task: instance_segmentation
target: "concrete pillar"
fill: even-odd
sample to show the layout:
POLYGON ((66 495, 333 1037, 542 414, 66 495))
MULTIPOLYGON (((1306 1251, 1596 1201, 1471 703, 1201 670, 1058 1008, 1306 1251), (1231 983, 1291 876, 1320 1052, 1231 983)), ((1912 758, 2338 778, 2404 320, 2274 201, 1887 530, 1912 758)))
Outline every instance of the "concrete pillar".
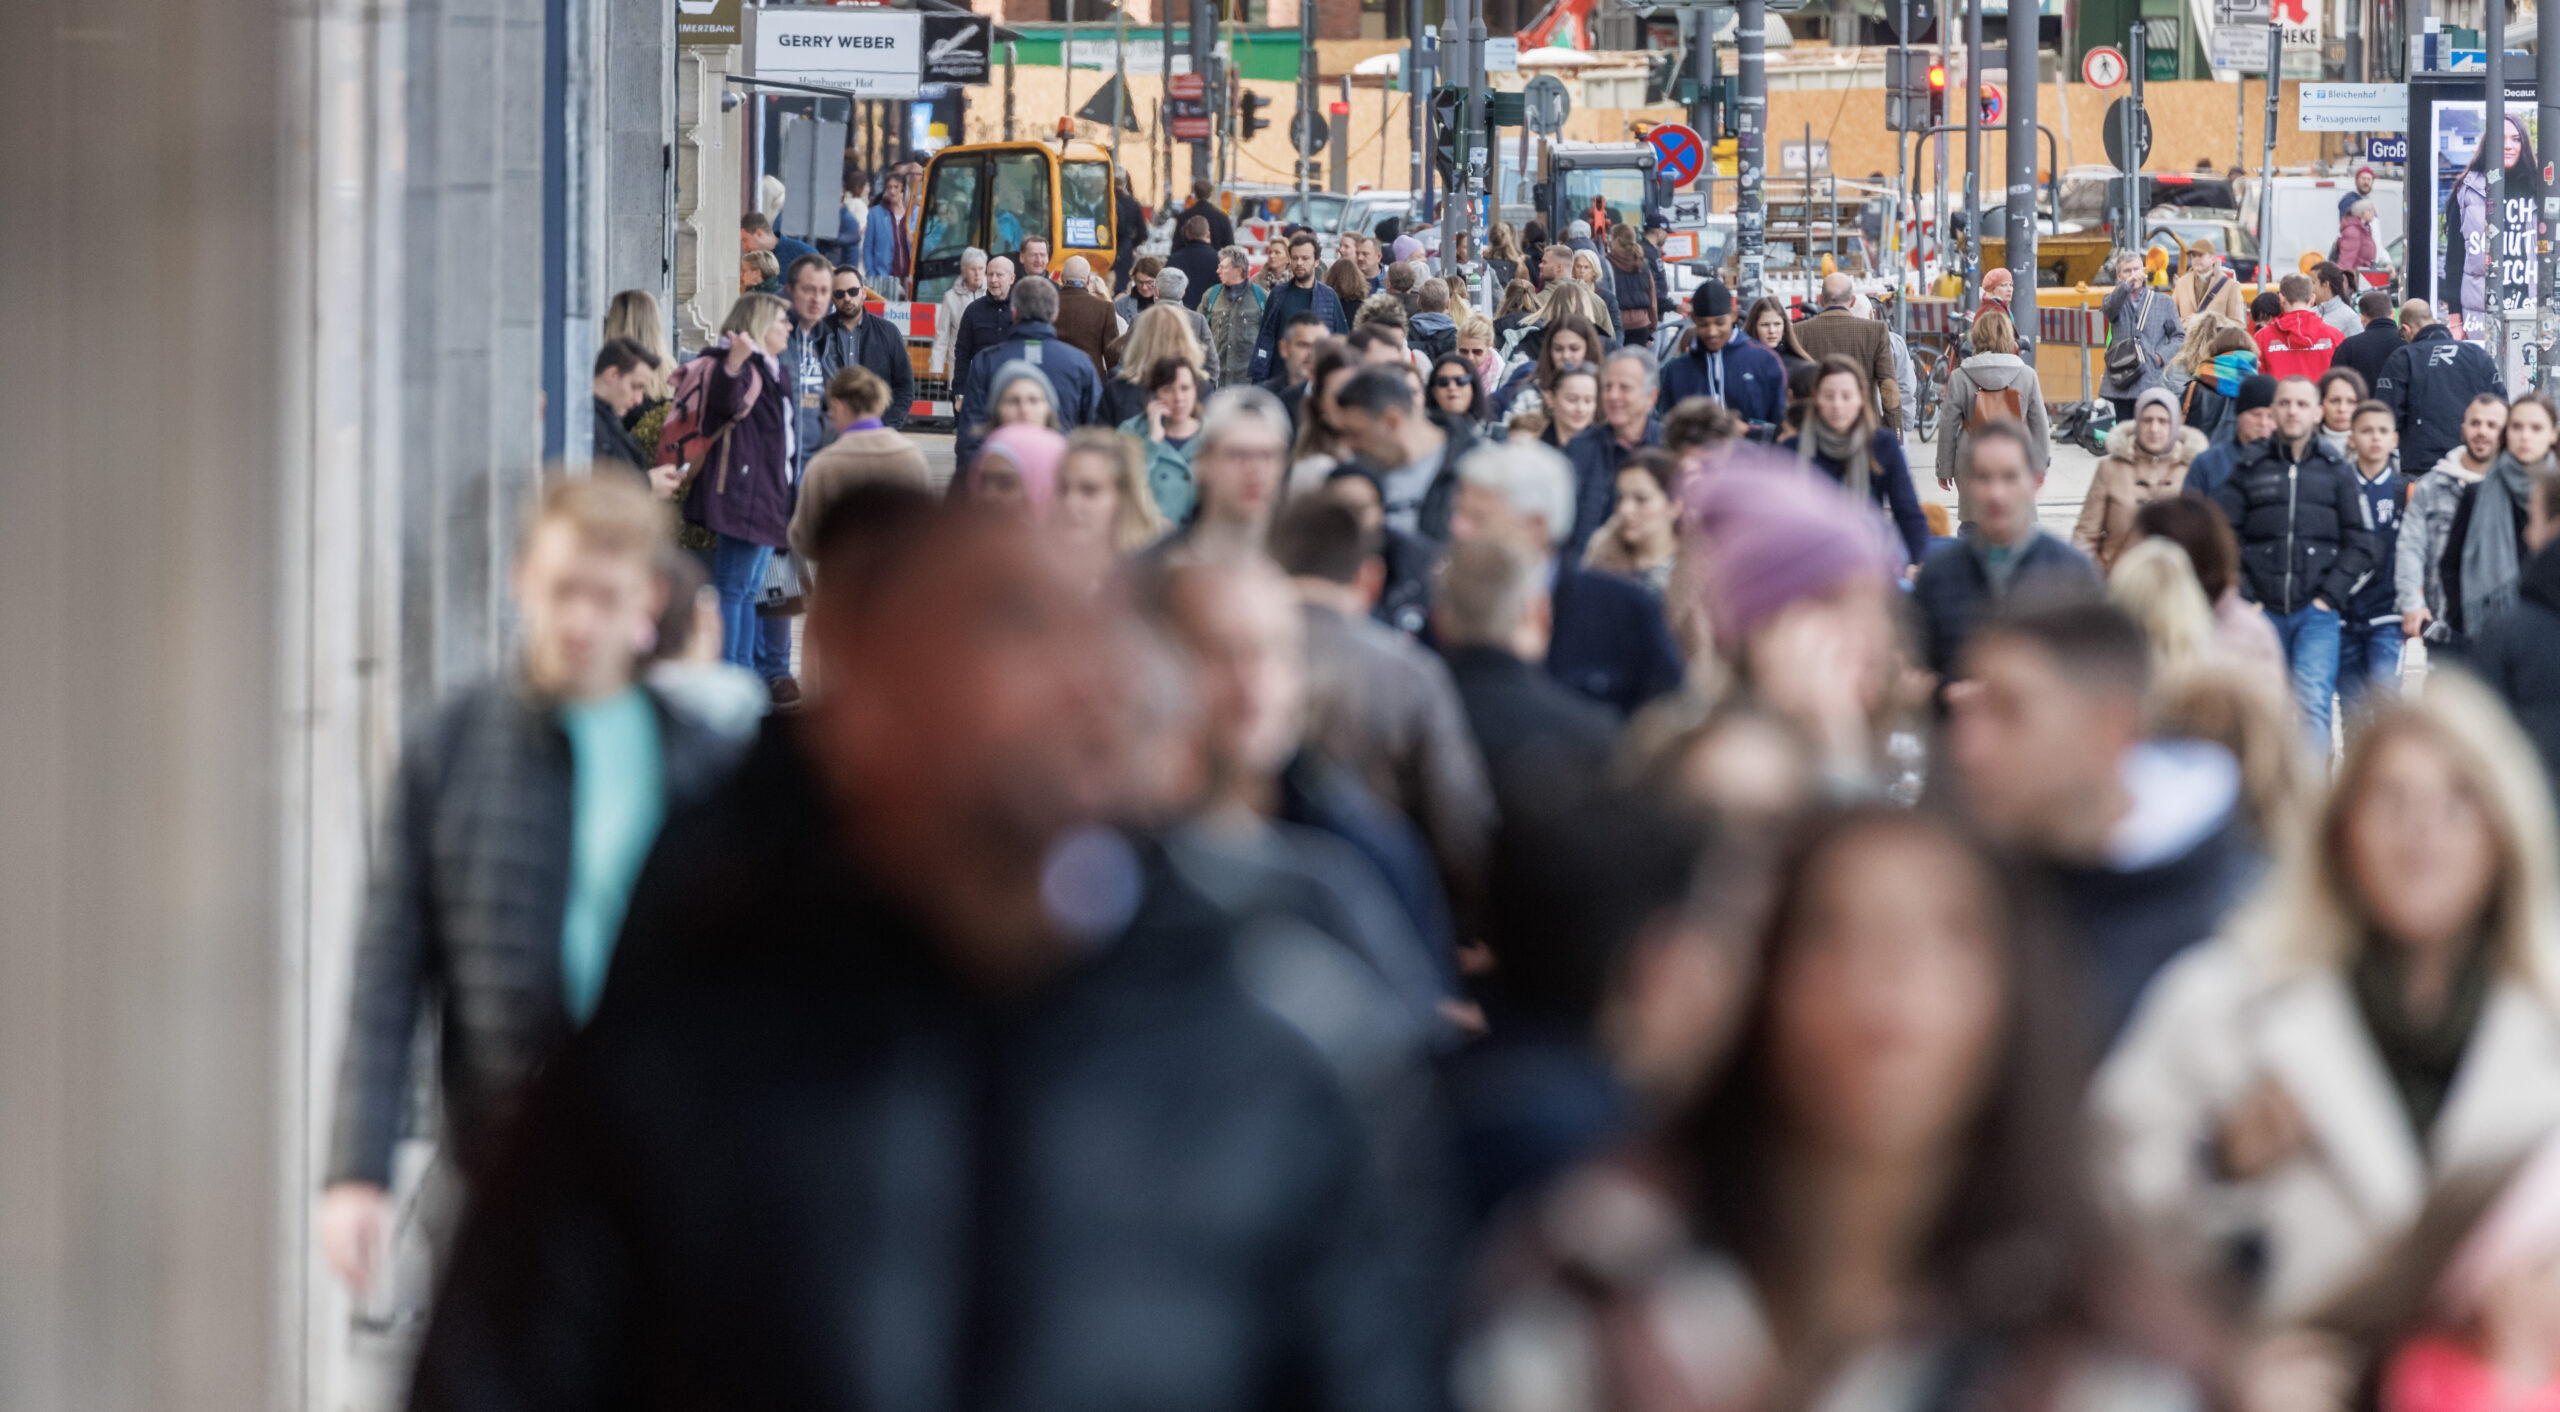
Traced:
POLYGON ((674 302, 673 185, 675 125, 674 7, 659 0, 601 0, 603 60, 599 86, 603 108, 599 175, 602 185, 601 286, 608 301, 612 293, 634 288, 650 291, 664 310, 674 302))
POLYGON ((679 348, 694 351, 709 342, 737 295, 744 127, 738 114, 722 111, 723 79, 741 63, 737 46, 680 49, 676 66, 674 287, 679 348))

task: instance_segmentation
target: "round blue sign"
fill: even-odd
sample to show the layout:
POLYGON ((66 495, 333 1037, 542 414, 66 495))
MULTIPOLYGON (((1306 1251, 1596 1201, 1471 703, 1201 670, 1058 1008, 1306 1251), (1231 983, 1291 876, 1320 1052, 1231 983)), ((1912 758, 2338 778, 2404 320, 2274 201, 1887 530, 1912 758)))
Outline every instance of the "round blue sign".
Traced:
POLYGON ((1681 124, 1666 124, 1651 129, 1646 139, 1656 153, 1658 173, 1676 185, 1683 185, 1693 181, 1702 169, 1705 157, 1704 143, 1693 129, 1681 124))

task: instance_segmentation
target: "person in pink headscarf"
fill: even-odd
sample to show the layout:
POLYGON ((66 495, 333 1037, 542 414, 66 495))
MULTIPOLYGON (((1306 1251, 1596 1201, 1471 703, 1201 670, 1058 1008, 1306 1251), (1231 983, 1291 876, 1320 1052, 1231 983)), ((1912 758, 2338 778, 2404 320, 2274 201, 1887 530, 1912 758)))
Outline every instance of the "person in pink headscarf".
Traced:
POLYGON ((1056 501, 1058 473, 1066 451, 1066 438, 1052 428, 1029 424, 1014 424, 997 428, 981 445, 971 469, 968 494, 975 503, 1036 519, 1045 518, 1056 501))

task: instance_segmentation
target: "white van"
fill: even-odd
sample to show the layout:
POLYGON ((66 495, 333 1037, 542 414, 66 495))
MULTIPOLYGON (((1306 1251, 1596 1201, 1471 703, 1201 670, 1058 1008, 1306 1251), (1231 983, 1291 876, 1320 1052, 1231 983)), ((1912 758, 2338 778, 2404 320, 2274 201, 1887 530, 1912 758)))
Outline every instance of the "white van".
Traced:
MULTIPOLYGON (((2273 239, 2258 231, 2261 245, 2277 274, 2297 271, 2302 254, 2315 251, 2324 260, 2338 239, 2339 200, 2355 190, 2352 174, 2336 176, 2279 176, 2273 179, 2273 239)), ((2376 208, 2374 231, 2377 249, 2388 251, 2404 232, 2403 182, 2395 178, 2378 178, 2370 197, 2376 208)), ((2253 192, 2241 218, 2254 229, 2261 213, 2253 192)))

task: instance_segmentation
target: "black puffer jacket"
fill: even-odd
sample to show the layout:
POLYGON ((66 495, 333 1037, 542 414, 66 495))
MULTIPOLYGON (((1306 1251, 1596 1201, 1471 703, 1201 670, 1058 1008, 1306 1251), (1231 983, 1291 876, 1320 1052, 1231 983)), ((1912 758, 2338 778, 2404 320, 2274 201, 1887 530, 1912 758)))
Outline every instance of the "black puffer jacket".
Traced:
POLYGON ((2374 567, 2376 548, 2364 521, 2363 505, 2352 471, 2312 436, 2296 457, 2278 436, 2240 448, 2233 473, 2213 494, 2235 528, 2240 543, 2243 591, 2272 614, 2292 614, 2320 599, 2336 610, 2348 602, 2354 583, 2374 567))
POLYGON ((2519 605, 2490 624, 2477 641, 2470 665, 2502 698, 2535 745, 2551 781, 2560 789, 2560 545, 2535 554, 2523 567, 2519 605))
POLYGON ((2372 388, 2373 396, 2391 407, 2397 417, 2403 465, 2430 469, 2461 440, 2461 422, 2470 402, 2483 393, 2503 394, 2503 387, 2493 359, 2479 345, 2454 339, 2445 325, 2437 322, 2421 329, 2411 341, 2390 351, 2372 388))

